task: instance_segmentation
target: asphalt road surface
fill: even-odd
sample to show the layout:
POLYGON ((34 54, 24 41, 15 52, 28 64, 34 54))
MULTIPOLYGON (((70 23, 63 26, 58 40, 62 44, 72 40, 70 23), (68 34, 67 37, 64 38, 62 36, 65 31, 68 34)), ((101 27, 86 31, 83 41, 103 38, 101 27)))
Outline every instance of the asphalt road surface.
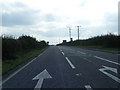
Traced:
POLYGON ((12 74, 7 78, 3 81, 3 85, 2 86, 3 90, 4 90, 12 88, 25 88, 23 89, 31 88, 31 90, 35 90, 37 87, 37 90, 39 90, 43 88, 83 88, 86 90, 95 90, 95 88, 120 88, 120 78, 118 74, 118 67, 120 67, 120 63, 118 62, 118 58, 119 54, 115 54, 106 52, 96 51, 78 48, 73 47, 61 46, 50 46, 50 47, 31 61, 12 74))

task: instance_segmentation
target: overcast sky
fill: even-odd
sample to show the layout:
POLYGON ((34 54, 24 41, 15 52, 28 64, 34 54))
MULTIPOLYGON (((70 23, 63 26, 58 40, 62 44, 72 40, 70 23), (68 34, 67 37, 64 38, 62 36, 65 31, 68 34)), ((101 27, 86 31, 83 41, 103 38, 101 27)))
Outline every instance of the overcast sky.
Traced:
POLYGON ((6 34, 13 35, 16 37, 23 35, 28 35, 33 36, 37 38, 37 40, 42 40, 49 41, 51 45, 52 44, 56 44, 60 42, 62 42, 63 39, 69 41, 69 34, 68 27, 71 27, 72 31, 72 36, 73 40, 77 40, 77 25, 81 25, 80 32, 80 39, 83 39, 91 37, 98 35, 104 35, 102 34, 112 33, 117 34, 118 32, 118 1, 120 0, 0 0, 0 8, 2 8, 2 10, 0 10, 0 13, 2 13, 2 23, 0 23, 0 28, 2 28, 2 32, 0 32, 2 34, 6 34))

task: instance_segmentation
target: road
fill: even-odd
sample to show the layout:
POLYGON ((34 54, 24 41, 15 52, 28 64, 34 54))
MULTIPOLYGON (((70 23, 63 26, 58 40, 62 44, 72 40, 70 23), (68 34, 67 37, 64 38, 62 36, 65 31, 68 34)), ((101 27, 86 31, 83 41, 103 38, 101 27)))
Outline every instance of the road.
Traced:
POLYGON ((83 88, 86 90, 95 90, 95 88, 120 88, 120 79, 118 76, 118 68, 120 65, 119 61, 118 63, 118 58, 119 54, 108 53, 106 52, 96 51, 78 48, 74 47, 60 46, 50 46, 50 47, 31 61, 12 74, 7 78, 3 81, 3 86, 2 84, 3 90, 7 90, 8 88, 12 90, 16 89, 21 88, 26 90, 28 88, 32 90, 35 90, 35 88, 39 88, 36 90, 40 90, 42 88, 83 88))

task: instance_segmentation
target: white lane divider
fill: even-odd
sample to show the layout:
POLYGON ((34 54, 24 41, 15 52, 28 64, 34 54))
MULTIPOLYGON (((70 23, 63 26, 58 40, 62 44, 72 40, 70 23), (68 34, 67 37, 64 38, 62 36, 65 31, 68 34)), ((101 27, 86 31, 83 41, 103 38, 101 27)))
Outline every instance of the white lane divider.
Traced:
POLYGON ((64 52, 61 53, 64 55, 64 52))
POLYGON ((85 55, 86 53, 78 51, 80 53, 85 55))
POLYGON ((73 69, 75 69, 75 67, 67 57, 65 57, 68 62, 72 68, 73 69))
POLYGON ((120 65, 119 63, 111 61, 107 59, 102 58, 97 56, 94 56, 95 58, 106 61, 117 65, 120 65))
POLYGON ((62 51, 58 45, 58 49, 62 52, 62 51))
POLYGON ((91 86, 89 85, 85 85, 85 88, 88 90, 93 90, 91 86))

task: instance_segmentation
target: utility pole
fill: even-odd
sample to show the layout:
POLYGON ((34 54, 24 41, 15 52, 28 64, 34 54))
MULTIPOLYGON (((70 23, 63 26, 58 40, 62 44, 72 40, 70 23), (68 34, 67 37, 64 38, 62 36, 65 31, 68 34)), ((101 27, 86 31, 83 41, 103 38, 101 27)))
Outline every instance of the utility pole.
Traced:
POLYGON ((71 27, 69 27, 69 32, 70 42, 71 40, 71 27))
POLYGON ((70 26, 66 28, 70 29, 69 30, 69 35, 70 41, 72 41, 71 34, 71 27, 70 26))
POLYGON ((77 26, 78 30, 78 41, 79 39, 79 28, 82 26, 77 26))

